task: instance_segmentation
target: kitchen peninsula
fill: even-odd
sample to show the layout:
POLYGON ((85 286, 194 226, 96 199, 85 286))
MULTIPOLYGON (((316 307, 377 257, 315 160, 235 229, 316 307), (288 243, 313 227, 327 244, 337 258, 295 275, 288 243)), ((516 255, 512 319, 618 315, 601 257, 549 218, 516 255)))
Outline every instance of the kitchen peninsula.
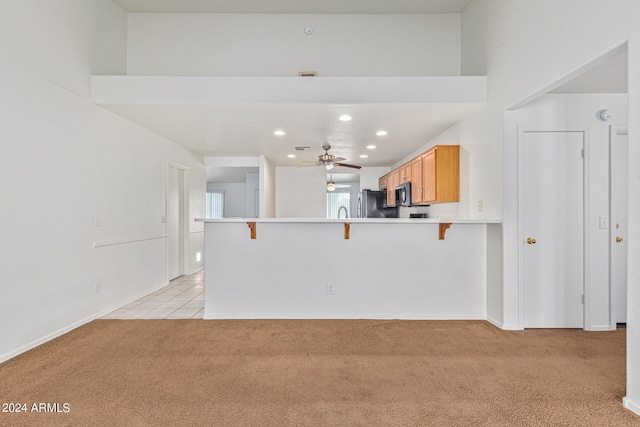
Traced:
POLYGON ((237 219, 199 220, 205 222, 205 319, 270 318, 358 318, 381 319, 487 319, 487 294, 501 290, 501 270, 492 268, 501 256, 501 225, 499 220, 444 219, 327 219, 281 218, 237 219))

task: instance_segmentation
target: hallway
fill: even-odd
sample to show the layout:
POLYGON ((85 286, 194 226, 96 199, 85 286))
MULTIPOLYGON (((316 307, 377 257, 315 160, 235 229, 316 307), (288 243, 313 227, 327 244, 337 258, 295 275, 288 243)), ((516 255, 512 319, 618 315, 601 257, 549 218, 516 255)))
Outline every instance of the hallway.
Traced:
POLYGON ((204 269, 194 274, 182 276, 173 280, 166 286, 116 310, 102 317, 104 319, 202 319, 204 311, 204 269))

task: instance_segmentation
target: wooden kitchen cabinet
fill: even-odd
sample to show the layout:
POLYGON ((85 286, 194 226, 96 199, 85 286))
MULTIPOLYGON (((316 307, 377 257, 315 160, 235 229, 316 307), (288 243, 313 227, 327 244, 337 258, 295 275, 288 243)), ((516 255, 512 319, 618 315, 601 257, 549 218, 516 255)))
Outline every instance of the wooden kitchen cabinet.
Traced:
POLYGON ((423 197, 422 195, 423 191, 422 168, 422 159, 420 156, 412 160, 411 165, 411 196, 412 204, 421 204, 423 197))
POLYGON ((391 207, 395 206, 395 177, 397 174, 397 170, 385 176, 388 178, 386 179, 387 191, 387 206, 391 207))
POLYGON ((422 204, 427 204, 449 202, 459 202, 459 187, 460 183, 459 156, 459 145, 437 145, 420 156, 422 165, 422 204))
POLYGON ((404 165, 399 168, 399 172, 400 176, 399 177, 400 181, 396 183, 396 185, 403 184, 409 182, 411 182, 412 176, 412 162, 408 162, 408 163, 404 165))
POLYGON ((385 190, 387 187, 387 175, 385 175, 379 178, 379 190, 385 190))

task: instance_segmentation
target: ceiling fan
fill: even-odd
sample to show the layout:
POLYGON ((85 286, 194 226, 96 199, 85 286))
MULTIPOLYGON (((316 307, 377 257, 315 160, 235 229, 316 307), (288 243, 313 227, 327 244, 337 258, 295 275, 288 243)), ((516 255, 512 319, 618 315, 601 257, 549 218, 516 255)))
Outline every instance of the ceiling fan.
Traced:
POLYGON ((357 169, 361 169, 362 166, 343 163, 341 162, 347 159, 341 157, 337 157, 328 153, 331 148, 330 144, 325 144, 321 147, 326 151, 323 155, 318 156, 318 162, 312 162, 313 164, 307 166, 325 166, 328 171, 334 168, 334 166, 339 166, 357 169))

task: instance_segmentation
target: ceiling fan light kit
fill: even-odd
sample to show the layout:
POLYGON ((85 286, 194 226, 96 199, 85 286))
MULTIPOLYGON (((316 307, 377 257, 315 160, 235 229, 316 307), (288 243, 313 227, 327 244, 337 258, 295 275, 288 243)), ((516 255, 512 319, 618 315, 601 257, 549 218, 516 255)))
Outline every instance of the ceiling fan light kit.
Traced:
POLYGON ((331 145, 325 143, 322 148, 326 151, 324 154, 318 156, 318 161, 308 166, 325 166, 326 170, 332 170, 335 166, 339 166, 357 169, 361 169, 361 166, 352 164, 342 163, 346 159, 341 157, 337 157, 328 153, 331 148, 331 145))
POLYGON ((335 182, 333 182, 331 175, 330 177, 326 187, 327 191, 332 192, 336 189, 336 185, 335 182))

